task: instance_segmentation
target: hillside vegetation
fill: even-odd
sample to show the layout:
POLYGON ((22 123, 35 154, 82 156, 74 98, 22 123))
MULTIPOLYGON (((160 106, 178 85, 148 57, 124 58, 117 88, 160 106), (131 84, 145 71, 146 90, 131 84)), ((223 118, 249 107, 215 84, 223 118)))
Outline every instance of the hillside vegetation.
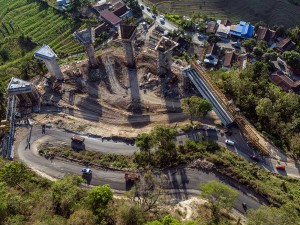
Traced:
POLYGON ((38 69, 34 67, 37 63, 33 58, 33 53, 41 44, 47 44, 61 57, 80 51, 82 47, 72 38, 72 33, 76 30, 85 26, 80 20, 71 17, 49 6, 46 2, 30 0, 0 0, 0 75, 2 81, 6 81, 12 76, 32 76, 38 69))
POLYGON ((250 22, 254 23, 262 20, 268 24, 272 25, 274 24, 279 25, 283 25, 287 27, 291 27, 299 24, 300 16, 300 8, 299 3, 297 6, 297 1, 281 0, 283 1, 263 0, 247 0, 249 1, 241 0, 238 1, 234 0, 212 0, 208 1, 204 0, 183 0, 179 1, 159 0, 149 0, 153 3, 158 3, 159 5, 158 9, 164 12, 172 13, 176 13, 184 15, 190 15, 194 12, 200 12, 210 17, 219 18, 228 18, 234 21, 244 20, 250 22))

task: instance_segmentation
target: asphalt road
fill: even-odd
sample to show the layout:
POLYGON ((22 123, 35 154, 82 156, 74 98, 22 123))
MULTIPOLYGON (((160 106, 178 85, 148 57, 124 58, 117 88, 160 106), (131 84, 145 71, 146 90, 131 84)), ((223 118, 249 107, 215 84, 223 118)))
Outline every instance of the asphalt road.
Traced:
MULTIPOLYGON (((40 127, 33 127, 32 132, 20 142, 17 151, 19 159, 34 169, 45 174, 55 178, 61 178, 67 174, 73 174, 82 175, 81 172, 82 166, 68 162, 54 159, 52 162, 38 155, 37 150, 37 145, 49 140, 70 142, 71 134, 57 129, 46 129, 46 135, 42 134, 40 127), (31 148, 29 150, 28 147, 27 140, 30 135, 31 148)), ((199 195, 199 185, 207 182, 211 180, 217 180, 221 182, 227 183, 230 181, 222 179, 223 177, 215 173, 199 171, 186 168, 181 168, 177 170, 173 169, 162 171, 168 178, 169 182, 169 186, 167 188, 170 192, 173 198, 180 200, 185 199, 190 195, 199 195)), ((130 187, 126 186, 123 172, 106 170, 108 171, 93 168, 93 173, 92 177, 88 177, 90 180, 90 184, 95 185, 110 184, 111 188, 119 192, 125 192, 130 187)), ((102 141, 98 139, 86 137, 86 148, 92 147, 91 149, 104 152, 110 152, 127 154, 132 153, 136 150, 136 147, 118 142, 114 142, 102 141)), ((237 188, 239 193, 238 200, 233 207, 243 213, 242 202, 247 203, 248 208, 258 208, 261 204, 261 202, 247 191, 243 186, 232 182, 230 184, 237 188)))

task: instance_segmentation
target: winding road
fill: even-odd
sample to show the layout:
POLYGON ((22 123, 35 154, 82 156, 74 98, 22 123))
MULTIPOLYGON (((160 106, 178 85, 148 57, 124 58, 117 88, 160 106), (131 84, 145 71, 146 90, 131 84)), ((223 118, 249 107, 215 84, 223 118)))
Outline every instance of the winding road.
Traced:
MULTIPOLYGON (((54 178, 61 178, 67 174, 76 174, 81 175, 82 166, 66 161, 62 161, 54 159, 52 162, 38 155, 37 148, 40 144, 51 141, 64 142, 71 145, 71 139, 72 133, 60 129, 50 128, 46 128, 46 134, 42 134, 40 127, 32 126, 28 131, 27 135, 20 143, 17 149, 18 158, 34 170, 54 178), (30 140, 31 145, 28 149, 28 140, 30 140)), ((233 207, 243 213, 244 211, 241 204, 243 202, 247 203, 248 208, 257 208, 263 203, 241 185, 233 181, 225 180, 222 176, 215 173, 195 170, 183 167, 185 168, 169 169, 161 172, 169 178, 169 190, 171 195, 178 200, 186 199, 190 195, 199 195, 199 184, 203 184, 211 180, 217 180, 229 184, 238 190, 239 194, 237 203, 233 207)), ((138 149, 134 146, 121 142, 106 141, 99 138, 92 138, 86 136, 85 145, 88 150, 110 153, 124 154, 128 155, 133 153, 138 149)), ((128 189, 124 179, 124 173, 119 171, 102 170, 93 168, 93 175, 90 183, 93 185, 102 185, 107 183, 118 193, 122 193, 128 189)), ((215 140, 221 144, 224 143, 225 137, 219 135, 217 131, 213 129, 209 129, 186 135, 182 135, 177 137, 178 142, 188 139, 198 139, 203 136, 207 136, 215 140)), ((236 139, 238 135, 233 134, 236 139)))

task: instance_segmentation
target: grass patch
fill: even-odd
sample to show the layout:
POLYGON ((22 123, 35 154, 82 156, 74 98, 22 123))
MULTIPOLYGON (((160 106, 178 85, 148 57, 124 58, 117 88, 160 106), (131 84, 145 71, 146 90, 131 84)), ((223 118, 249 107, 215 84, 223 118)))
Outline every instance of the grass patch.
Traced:
POLYGON ((81 151, 76 151, 71 148, 72 147, 66 146, 60 146, 60 147, 52 145, 48 143, 48 144, 41 145, 39 148, 39 154, 43 155, 46 153, 53 153, 56 157, 60 157, 65 158, 72 160, 77 160, 83 163, 88 163, 92 165, 93 164, 97 166, 105 167, 109 167, 122 169, 126 168, 131 169, 129 168, 134 168, 133 160, 131 156, 120 155, 116 154, 108 153, 110 154, 104 153, 85 150, 81 151))
POLYGON ((11 0, 0 0, 0 54, 0 75, 2 81, 8 81, 13 76, 21 77, 25 79, 43 72, 41 69, 43 67, 42 63, 34 59, 33 54, 36 49, 43 44, 48 44, 57 54, 59 58, 63 58, 72 54, 82 51, 82 48, 72 36, 73 32, 77 30, 86 27, 86 22, 72 17, 67 14, 48 5, 48 3, 43 1, 11 0))

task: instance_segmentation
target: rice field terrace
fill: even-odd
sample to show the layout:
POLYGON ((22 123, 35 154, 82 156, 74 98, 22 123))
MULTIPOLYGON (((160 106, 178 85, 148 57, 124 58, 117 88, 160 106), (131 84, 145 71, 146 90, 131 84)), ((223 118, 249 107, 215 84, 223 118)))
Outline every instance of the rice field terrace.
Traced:
POLYGON ((72 34, 75 30, 82 28, 85 26, 82 22, 71 17, 56 9, 51 7, 46 3, 42 1, 28 0, 0 0, 0 78, 2 81, 6 81, 12 76, 20 76, 23 71, 21 67, 27 67, 24 62, 33 60, 33 54, 36 49, 43 44, 47 44, 57 53, 60 58, 83 50, 76 40, 73 39, 72 34))
POLYGON ((300 8, 299 4, 296 4, 298 0, 294 1, 290 0, 229 0, 172 0, 174 1, 166 0, 149 0, 151 2, 159 5, 158 9, 164 12, 174 13, 188 16, 195 12, 201 12, 212 18, 228 18, 234 21, 244 20, 245 21, 254 23, 262 20, 268 24, 272 25, 274 24, 279 25, 283 25, 287 27, 291 27, 300 24, 300 8))

